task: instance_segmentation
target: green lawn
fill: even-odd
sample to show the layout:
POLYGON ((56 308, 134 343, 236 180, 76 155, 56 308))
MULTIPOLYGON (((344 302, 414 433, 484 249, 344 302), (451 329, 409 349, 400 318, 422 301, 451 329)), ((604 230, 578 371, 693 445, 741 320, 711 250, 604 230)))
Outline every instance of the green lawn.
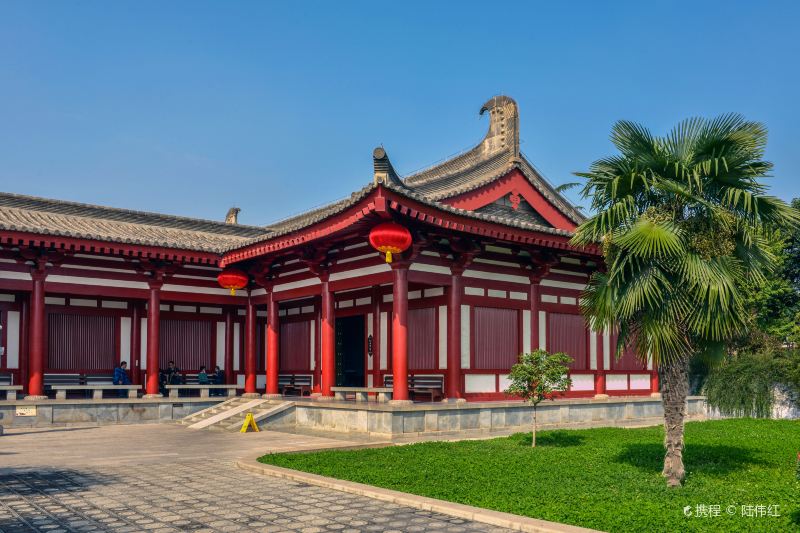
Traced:
POLYGON ((488 440, 447 443, 433 442, 387 448, 263 456, 261 462, 412 493, 507 512, 615 532, 722 531, 800 531, 800 483, 795 480, 795 459, 800 446, 800 421, 732 420, 687 423, 685 462, 688 474, 684 488, 668 490, 661 475, 663 429, 659 427, 632 429, 611 428, 539 432, 535 449, 530 448, 530 434, 521 434, 488 440), (741 517, 742 505, 778 505, 779 517, 741 517), (684 517, 683 507, 699 505, 720 505, 722 517, 684 517), (737 515, 728 517, 726 508, 734 504, 737 515))

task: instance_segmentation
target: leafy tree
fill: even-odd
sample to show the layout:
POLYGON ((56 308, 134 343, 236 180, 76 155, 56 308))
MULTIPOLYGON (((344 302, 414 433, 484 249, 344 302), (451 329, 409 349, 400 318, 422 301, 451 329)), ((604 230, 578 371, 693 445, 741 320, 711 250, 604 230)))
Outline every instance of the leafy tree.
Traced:
POLYGON ((602 244, 606 269, 594 273, 582 298, 581 309, 594 330, 619 328, 616 354, 629 345, 643 362, 652 357, 659 373, 665 421, 665 455, 663 473, 669 486, 680 486, 685 476, 683 461, 685 404, 688 388, 688 367, 691 356, 722 357, 726 341, 748 327, 741 288, 743 281, 761 282, 775 267, 775 258, 769 244, 775 230, 798 223, 797 213, 779 199, 767 195, 762 181, 773 165, 762 159, 768 133, 763 125, 731 113, 712 120, 696 118, 683 121, 666 137, 657 137, 641 125, 626 121, 616 123, 610 137, 620 153, 594 162, 588 172, 576 174, 587 180, 582 192, 595 213, 577 228, 572 243, 578 245, 602 244))
POLYGON ((568 375, 568 365, 574 360, 562 352, 552 354, 540 349, 533 352, 521 354, 518 363, 512 367, 509 376, 510 384, 505 393, 518 396, 533 405, 533 418, 532 447, 536 447, 537 407, 544 399, 549 398, 556 392, 566 391, 572 382, 568 375))

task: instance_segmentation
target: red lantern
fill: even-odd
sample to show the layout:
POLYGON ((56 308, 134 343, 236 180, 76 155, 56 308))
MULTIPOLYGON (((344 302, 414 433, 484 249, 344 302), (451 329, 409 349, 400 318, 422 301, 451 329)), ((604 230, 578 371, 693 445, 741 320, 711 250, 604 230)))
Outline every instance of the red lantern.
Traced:
POLYGON ((244 272, 235 268, 228 268, 219 274, 217 278, 219 285, 226 289, 230 289, 231 295, 235 295, 236 289, 241 289, 246 287, 249 281, 249 276, 244 272))
POLYGON ((386 263, 392 263, 392 254, 397 254, 402 252, 409 248, 412 243, 412 238, 408 229, 393 222, 382 223, 372 228, 369 235, 369 241, 372 246, 379 251, 386 254, 386 263))

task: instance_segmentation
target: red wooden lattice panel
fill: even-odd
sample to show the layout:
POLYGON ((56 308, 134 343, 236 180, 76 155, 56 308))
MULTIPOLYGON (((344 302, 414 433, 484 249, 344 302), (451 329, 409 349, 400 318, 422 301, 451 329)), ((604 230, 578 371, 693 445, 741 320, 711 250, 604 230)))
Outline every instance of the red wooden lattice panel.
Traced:
POLYGON ((84 314, 48 313, 48 370, 112 370, 117 362, 116 345, 117 318, 110 316, 99 316, 84 314))
POLYGON ((520 351, 519 340, 519 310, 482 307, 475 307, 473 331, 474 339, 474 369, 510 369, 518 360, 520 351))
POLYGON ((588 369, 587 327, 582 315, 559 313, 548 313, 548 351, 552 353, 563 352, 573 358, 573 362, 569 367, 574 370, 583 370, 588 369))
POLYGON ((436 308, 430 307, 428 308, 413 309, 408 311, 408 344, 409 370, 429 370, 437 368, 436 317, 436 308))
POLYGON ((159 348, 159 363, 161 368, 166 368, 169 361, 174 361, 180 370, 187 372, 196 372, 202 364, 209 369, 213 369, 212 350, 213 344, 213 322, 202 320, 195 321, 191 320, 163 319, 160 321, 159 348))

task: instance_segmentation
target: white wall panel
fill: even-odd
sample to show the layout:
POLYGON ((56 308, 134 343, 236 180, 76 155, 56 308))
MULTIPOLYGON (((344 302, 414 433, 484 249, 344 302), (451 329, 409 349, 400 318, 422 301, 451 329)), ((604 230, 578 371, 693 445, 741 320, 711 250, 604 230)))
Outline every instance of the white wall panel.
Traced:
POLYGON ((470 306, 466 305, 461 305, 461 368, 466 369, 470 368, 471 343, 470 341, 471 337, 470 332, 471 332, 470 315, 470 306))
MULTIPOLYGON (((225 364, 225 322, 216 322, 216 361, 219 366, 223 368, 225 364)), ((224 370, 226 371, 231 370, 226 368, 224 370)), ((208 369, 211 371, 212 369, 208 369)))
POLYGON ((522 321, 523 343, 522 349, 526 354, 531 352, 531 310, 522 310, 522 321))
POLYGON ((538 322, 538 335, 539 337, 538 341, 539 349, 546 350, 546 337, 547 333, 546 324, 546 311, 539 311, 538 322))
POLYGON ((240 323, 234 323, 233 328, 233 347, 234 371, 240 370, 240 323))
POLYGON ((447 369, 448 334, 447 321, 447 306, 439 306, 438 311, 438 369, 447 369))
MULTIPOLYGON (((606 390, 628 390, 628 374, 606 374, 606 390)), ((649 389, 649 383, 648 386, 649 389)))
POLYGON ((316 359, 315 355, 316 351, 316 319, 310 321, 310 344, 309 342, 310 350, 310 355, 309 353, 310 360, 310 364, 309 368, 313 371, 316 367, 316 359))
POLYGON ((387 370, 388 352, 388 320, 386 312, 380 312, 380 370, 387 370))
POLYGON ((467 374, 464 376, 465 380, 465 393, 479 393, 496 392, 496 374, 467 374))
POLYGON ((19 369, 19 352, 20 330, 20 313, 17 311, 9 311, 7 314, 7 344, 6 348, 7 362, 8 369, 19 369))
POLYGON ((140 370, 146 370, 147 366, 147 323, 147 318, 140 318, 140 370))
POLYGON ((650 389, 650 375, 646 374, 630 374, 630 389, 650 389))
POLYGON ((127 317, 121 317, 120 326, 120 362, 125 361, 131 368, 131 318, 127 317))
POLYGON ((590 374, 576 374, 578 375, 571 375, 572 383, 570 390, 575 391, 594 391, 594 376, 590 374))

